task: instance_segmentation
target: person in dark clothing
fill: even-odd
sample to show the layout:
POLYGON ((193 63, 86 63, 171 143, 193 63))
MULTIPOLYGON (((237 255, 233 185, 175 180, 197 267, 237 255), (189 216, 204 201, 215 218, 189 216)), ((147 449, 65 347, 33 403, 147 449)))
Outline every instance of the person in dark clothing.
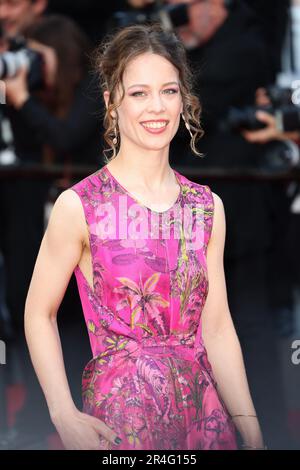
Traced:
POLYGON ((290 3, 290 0, 245 0, 249 7, 255 12, 257 20, 261 28, 261 33, 267 46, 272 72, 273 80, 275 82, 276 74, 281 68, 281 50, 284 39, 288 17, 288 11, 290 3))
MULTIPOLYGON (((260 168, 264 150, 261 146, 248 143, 241 134, 221 127, 220 123, 226 121, 228 111, 231 106, 240 108, 254 104, 256 89, 270 83, 268 51, 260 32, 255 15, 243 1, 237 3, 224 22, 217 30, 212 38, 201 46, 189 51, 189 58, 194 66, 195 78, 195 86, 202 105, 202 123, 205 133, 198 145, 205 158, 196 158, 185 150, 188 142, 184 131, 174 144, 174 161, 178 164, 201 169, 208 167, 235 169, 260 168)), ((219 183, 223 190, 227 208, 227 218, 228 230, 226 254, 229 258, 241 256, 246 253, 256 253, 269 247, 271 237, 267 202, 268 198, 267 186, 258 185, 244 181, 231 184, 219 183), (254 233, 253 220, 264 228, 260 233, 254 233), (243 231, 235 220, 242 220, 243 231)))
POLYGON ((77 22, 89 37, 94 44, 98 44, 104 37, 109 27, 109 20, 112 14, 120 10, 125 10, 129 8, 126 0, 112 0, 108 2, 107 1, 91 0, 67 0, 49 0, 49 13, 59 13, 70 17, 77 22))
POLYGON ((22 149, 23 161, 39 162, 41 153, 38 149, 47 144, 55 150, 55 163, 64 163, 64 157, 69 154, 71 158, 72 163, 78 165, 96 165, 101 164, 101 136, 100 127, 101 123, 98 120, 101 101, 91 95, 94 94, 95 86, 93 77, 87 75, 76 88, 72 105, 65 118, 58 118, 51 113, 48 109, 43 106, 37 98, 31 95, 17 112, 12 109, 8 113, 11 119, 15 139, 16 153, 20 154, 19 149, 22 149), (28 139, 28 135, 32 135, 32 139, 28 139))
MULTIPOLYGON (((267 445, 271 448, 284 448, 290 445, 287 439, 285 406, 276 333, 268 292, 268 254, 272 245, 272 214, 274 209, 272 201, 272 192, 270 183, 247 181, 218 181, 207 178, 205 180, 223 200, 226 214, 227 232, 224 260, 229 303, 235 325, 241 342, 252 395, 260 420, 267 445)), ((182 167, 197 168, 200 173, 206 167, 224 168, 228 170, 260 168, 267 147, 247 142, 241 134, 220 126, 221 121, 226 122, 227 112, 231 106, 242 107, 254 104, 256 89, 271 84, 273 80, 274 64, 269 54, 269 49, 254 10, 243 1, 235 2, 227 17, 210 38, 189 51, 189 58, 194 65, 195 77, 195 84, 202 106, 202 123, 205 133, 198 146, 199 150, 204 154, 204 158, 197 158, 187 151, 188 147, 185 133, 180 133, 172 142, 173 161, 182 167)))
POLYGON ((47 11, 48 0, 0 0, 0 20, 2 31, 5 37, 14 37, 22 32, 23 30, 34 22, 47 11))
MULTIPOLYGON (((37 50, 44 58, 44 75, 45 85, 41 90, 31 91, 27 87, 26 70, 22 69, 15 78, 5 79, 7 100, 6 113, 10 120, 13 131, 15 150, 20 166, 33 163, 64 163, 80 165, 101 165, 102 142, 101 137, 101 101, 95 96, 96 84, 88 69, 90 48, 89 41, 72 20, 59 15, 50 15, 37 21, 23 32, 28 39, 30 47, 37 50)), ((44 208, 51 183, 37 177, 14 177, 1 182, 0 197, 2 248, 4 254, 7 289, 6 296, 20 350, 28 398, 25 406, 18 415, 16 424, 20 438, 3 440, 2 447, 11 448, 25 445, 25 438, 40 438, 54 429, 49 419, 40 388, 36 380, 24 338, 24 305, 34 264, 44 232, 44 208), (37 435, 30 437, 30 430, 34 428, 37 435)), ((74 316, 74 304, 68 295, 63 308, 72 312, 73 325, 80 320, 74 316)), ((81 342, 80 360, 85 360, 84 349, 84 341, 81 342)), ((75 376, 76 383, 81 378, 75 376)))
POLYGON ((54 154, 56 163, 62 163, 65 157, 71 154, 72 163, 98 164, 100 147, 99 128, 101 121, 99 117, 101 107, 95 93, 96 87, 93 76, 88 72, 89 60, 89 54, 92 49, 86 37, 69 18, 58 15, 51 15, 38 21, 24 32, 29 39, 29 46, 41 53, 44 57, 46 70, 45 78, 47 82, 43 89, 31 93, 28 89, 26 78, 26 71, 22 70, 16 78, 6 80, 6 93, 10 106, 7 107, 7 113, 11 121, 17 153, 23 162, 39 162, 45 145, 51 148, 54 154))

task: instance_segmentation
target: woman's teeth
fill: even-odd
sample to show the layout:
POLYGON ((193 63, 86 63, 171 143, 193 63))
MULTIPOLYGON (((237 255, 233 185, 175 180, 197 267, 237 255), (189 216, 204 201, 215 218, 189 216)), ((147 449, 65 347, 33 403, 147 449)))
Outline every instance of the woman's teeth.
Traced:
POLYGON ((141 124, 145 127, 156 129, 161 128, 166 126, 167 122, 162 122, 158 123, 155 122, 151 123, 143 123, 141 124))

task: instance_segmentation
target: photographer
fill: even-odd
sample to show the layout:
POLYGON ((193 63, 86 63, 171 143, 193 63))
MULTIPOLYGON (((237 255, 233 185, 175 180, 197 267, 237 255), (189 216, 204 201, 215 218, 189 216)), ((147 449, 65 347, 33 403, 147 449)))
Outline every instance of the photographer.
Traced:
POLYGON ((27 71, 22 68, 15 77, 5 79, 8 108, 7 113, 11 121, 14 133, 15 145, 19 147, 22 161, 40 161, 43 147, 47 146, 48 155, 52 150, 54 160, 59 163, 64 162, 65 157, 70 155, 71 163, 82 164, 97 164, 100 153, 99 123, 95 114, 98 110, 96 99, 93 95, 95 84, 87 72, 88 68, 88 60, 89 44, 86 39, 76 28, 74 23, 67 18, 56 16, 49 17, 41 20, 33 27, 26 32, 32 39, 28 41, 28 45, 43 56, 44 66, 45 86, 41 89, 31 93, 26 79, 27 71), (31 142, 27 137, 29 132, 33 132, 31 142))
MULTIPOLYGON (((298 126, 299 130, 287 130, 287 126, 285 124, 282 113, 278 114, 277 117, 273 114, 263 110, 258 110, 256 113, 256 119, 265 125, 262 129, 254 131, 248 130, 243 130, 241 133, 248 142, 259 143, 263 144, 275 140, 283 141, 290 140, 297 142, 300 140, 300 111, 299 112, 298 123, 297 120, 295 111, 294 127, 298 126)), ((270 106, 270 100, 265 89, 263 88, 259 88, 256 93, 256 106, 270 106)))
MULTIPOLYGON (((278 105, 274 107, 271 93, 265 88, 259 88, 256 92, 255 104, 262 109, 256 112, 256 120, 261 123, 261 128, 257 130, 243 130, 242 135, 248 142, 262 146, 272 146, 279 142, 288 149, 289 158, 291 165, 299 168, 300 164, 300 50, 300 0, 293 0, 290 5, 286 31, 286 37, 281 53, 281 59, 275 80, 276 96, 284 95, 286 89, 288 91, 287 98, 283 104, 280 99, 278 105), (267 109, 271 106, 272 112, 267 109)), ((281 335, 287 337, 293 333, 295 326, 294 312, 297 308, 293 291, 299 290, 300 281, 298 263, 299 256, 298 241, 300 230, 299 204, 300 198, 300 186, 298 181, 284 182, 273 182, 272 200, 274 227, 273 250, 270 254, 270 297, 273 303, 273 308, 281 335)))
POLYGON ((274 82, 277 74, 281 67, 281 50, 286 32, 286 26, 288 18, 288 12, 290 0, 245 0, 251 9, 255 12, 258 23, 259 21, 262 36, 268 49, 269 62, 271 75, 271 81, 274 82))
MULTIPOLYGON (((223 0, 203 1, 195 2, 191 0, 168 0, 164 3, 166 7, 187 4, 187 8, 185 12, 181 12, 182 17, 187 16, 188 22, 177 27, 176 32, 185 45, 187 49, 192 48, 199 47, 212 38, 217 30, 224 22, 228 16, 228 12, 224 4, 223 0)), ((155 4, 155 0, 128 0, 127 2, 131 7, 141 9, 156 5, 155 4)), ((182 18, 180 18, 181 23, 182 18)))
MULTIPOLYGON (((5 78, 7 103, 6 112, 12 125, 15 149, 20 163, 50 163, 54 162, 72 164, 101 164, 101 130, 99 114, 99 99, 92 95, 95 89, 94 79, 88 72, 90 45, 85 36, 72 20, 58 15, 52 15, 36 20, 34 24, 24 29, 23 33, 27 38, 27 46, 42 56, 44 85, 32 91, 28 85, 28 70, 22 69, 13 77, 5 78)), ((0 190, 3 226, 4 251, 6 269, 8 305, 14 322, 14 327, 21 344, 21 354, 24 339, 23 330, 23 321, 25 298, 39 245, 43 235, 44 223, 44 208, 50 185, 46 180, 32 177, 20 178, 4 180, 0 190)), ((12 439, 3 440, 3 446, 16 448, 25 444, 25 440, 41 439, 51 430, 39 387, 29 383, 33 373, 30 361, 26 354, 26 345, 22 356, 22 365, 28 366, 25 377, 27 383, 29 400, 17 421, 17 431, 12 439), (38 435, 32 436, 28 431, 28 423, 35 416, 38 435)))
POLYGON ((242 134, 249 142, 264 143, 274 140, 292 140, 296 142, 300 141, 300 131, 287 131, 283 129, 278 123, 277 119, 273 115, 262 110, 256 112, 256 118, 264 124, 265 124, 265 128, 261 130, 255 131, 243 131, 242 134))
MULTIPOLYGON (((44 190, 34 182, 32 187, 36 189, 36 197, 31 201, 32 215, 25 221, 22 217, 22 207, 20 212, 16 212, 18 197, 20 197, 20 206, 27 195, 28 185, 20 180, 7 180, 1 179, 0 190, 0 215, 1 219, 0 240, 0 257, 3 252, 3 261, 0 268, 1 280, 1 310, 6 312, 6 322, 12 329, 9 334, 9 341, 7 351, 7 365, 3 374, 4 384, 4 390, 3 397, 7 396, 6 388, 9 374, 12 368, 12 363, 15 357, 15 347, 19 347, 19 341, 23 336, 22 312, 25 293, 23 286, 26 280, 26 276, 32 267, 32 262, 27 254, 27 247, 22 253, 18 248, 20 244, 21 233, 25 233, 25 241, 28 237, 29 254, 32 245, 39 240, 38 235, 42 233, 43 221, 43 212, 40 201, 41 190, 43 202, 45 197, 44 190), (23 228, 19 228, 23 222, 23 228)), ((24 28, 31 24, 46 11, 47 0, 0 0, 0 23, 1 31, 0 54, 5 53, 9 47, 9 42, 16 34, 21 34, 24 28)), ((6 115, 7 108, 3 105, 1 111, 1 143, 0 164, 11 164, 18 161, 14 147, 11 124, 6 115)), ((1 432, 0 446, 2 449, 2 440, 13 436, 13 431, 3 435, 7 425, 5 418, 1 432)), ((5 400, 2 404, 3 408, 3 417, 7 415, 5 400)), ((21 346, 20 357, 23 353, 21 346)))
MULTIPOLYGON (((13 42, 15 37, 22 34, 23 30, 41 16, 46 13, 48 0, 0 0, 0 54, 7 52, 10 48, 10 42, 13 42)), ((12 164, 17 161, 17 157, 15 153, 10 123, 5 114, 3 108, 0 113, 0 164, 12 164)), ((5 103, 6 95, 3 97, 5 103)))
MULTIPOLYGON (((257 120, 265 125, 262 129, 253 131, 249 130, 243 130, 242 134, 249 142, 258 143, 266 143, 275 140, 291 140, 299 143, 300 137, 300 60, 300 0, 294 0, 290 1, 284 0, 281 5, 285 2, 289 8, 288 14, 284 15, 282 21, 286 20, 285 31, 285 40, 282 47, 279 48, 278 60, 278 66, 274 77, 274 81, 279 89, 286 85, 290 88, 294 82, 294 89, 289 101, 289 108, 277 109, 272 114, 266 110, 262 109, 256 112, 256 116, 257 120), (293 101, 294 107, 292 105, 293 101)), ((256 106, 264 108, 270 106, 272 102, 267 90, 263 88, 257 89, 255 98, 256 106)), ((260 9, 266 7, 267 2, 257 2, 254 0, 248 0, 253 7, 260 9)), ((273 51, 276 50, 273 46, 273 51)))
POLYGON ((14 37, 18 34, 21 34, 25 28, 32 24, 35 20, 45 13, 48 4, 48 0, 0 0, 0 22, 2 27, 3 33, 6 38, 10 37, 14 37))
MULTIPOLYGON (((293 286, 299 285, 298 267, 295 261, 299 256, 295 256, 295 250, 298 245, 294 240, 295 234, 299 234, 299 213, 296 209, 297 205, 296 200, 300 200, 299 183, 281 180, 272 182, 272 190, 270 201, 273 225, 273 246, 269 253, 269 284, 270 300, 274 317, 276 322, 277 329, 281 337, 289 337, 293 334, 295 326, 294 311, 293 286)), ((266 147, 273 145, 274 152, 270 154, 269 165, 276 158, 276 145, 282 145, 282 153, 288 155, 287 164, 278 160, 278 169, 282 164, 282 171, 293 167, 300 166, 300 121, 297 125, 297 112, 295 111, 293 126, 290 117, 286 120, 292 129, 299 128, 299 130, 285 130, 290 127, 285 124, 284 112, 278 111, 274 114, 259 109, 255 114, 257 120, 266 126, 258 130, 244 130, 240 132, 248 142, 266 147)), ((265 89, 257 89, 256 98, 256 105, 262 107, 271 105, 265 89)), ((277 152, 281 152, 279 146, 277 152)))

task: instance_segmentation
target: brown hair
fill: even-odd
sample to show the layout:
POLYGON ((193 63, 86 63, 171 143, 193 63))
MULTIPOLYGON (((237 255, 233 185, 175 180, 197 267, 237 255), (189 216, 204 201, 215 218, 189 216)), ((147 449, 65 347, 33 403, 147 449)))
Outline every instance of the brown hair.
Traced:
POLYGON ((45 98, 49 109, 58 117, 62 117, 67 114, 74 98, 76 88, 88 71, 90 64, 89 54, 91 53, 92 47, 86 35, 77 25, 73 20, 63 15, 54 14, 42 17, 35 21, 35 23, 27 28, 23 35, 29 38, 34 39, 45 45, 52 47, 55 51, 58 58, 57 77, 55 86, 51 93, 47 90, 45 98))
POLYGON ((111 35, 107 35, 95 52, 95 65, 96 73, 100 75, 100 84, 103 91, 110 91, 108 105, 104 117, 104 139, 110 148, 103 151, 107 162, 116 156, 116 147, 113 142, 114 130, 117 125, 110 111, 115 111, 120 105, 125 93, 123 82, 123 77, 126 66, 131 60, 144 53, 151 52, 167 59, 179 71, 179 81, 181 94, 183 102, 183 114, 192 134, 190 142, 190 147, 195 154, 201 157, 204 156, 196 150, 195 143, 204 133, 200 123, 201 105, 197 96, 192 93, 193 83, 193 75, 187 59, 186 52, 183 44, 174 32, 166 32, 159 23, 141 25, 135 25, 120 29, 111 35), (122 88, 122 94, 120 102, 116 103, 114 101, 117 89, 120 83, 122 88), (113 150, 113 155, 109 160, 104 153, 113 150))

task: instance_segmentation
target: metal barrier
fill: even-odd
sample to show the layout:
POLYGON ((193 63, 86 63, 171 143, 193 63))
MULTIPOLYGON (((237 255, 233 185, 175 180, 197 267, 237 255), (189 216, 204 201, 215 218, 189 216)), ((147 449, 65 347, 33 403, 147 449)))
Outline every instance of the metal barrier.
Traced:
MULTIPOLYGON (((257 181, 284 180, 300 180, 300 168, 294 168, 288 171, 269 171, 253 168, 237 168, 227 169, 219 167, 208 168, 180 166, 172 165, 178 172, 195 181, 205 178, 221 180, 253 180, 257 181)), ((18 177, 27 178, 43 178, 47 179, 52 178, 70 178, 72 179, 83 178, 95 172, 102 167, 95 166, 75 165, 67 168, 63 165, 51 165, 30 164, 26 165, 6 165, 0 166, 0 180, 5 179, 18 177)))

